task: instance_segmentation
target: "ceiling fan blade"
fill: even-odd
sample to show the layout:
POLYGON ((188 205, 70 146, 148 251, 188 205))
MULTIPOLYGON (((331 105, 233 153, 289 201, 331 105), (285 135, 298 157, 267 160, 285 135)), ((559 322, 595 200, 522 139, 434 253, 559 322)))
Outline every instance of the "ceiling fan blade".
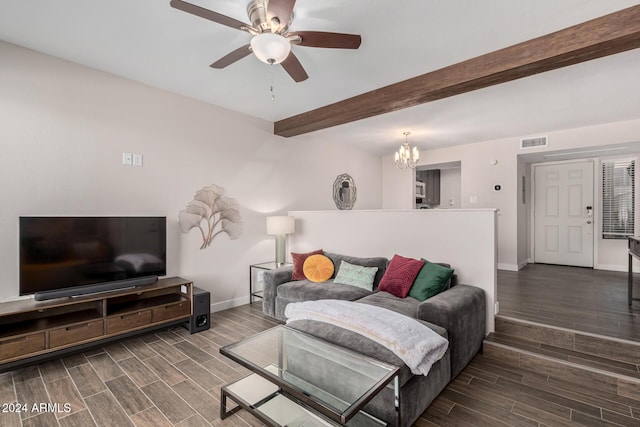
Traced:
POLYGON ((353 49, 358 49, 361 43, 361 36, 359 35, 327 32, 313 31, 300 31, 296 32, 291 32, 287 34, 287 37, 298 36, 302 39, 299 42, 291 41, 301 46, 312 47, 330 48, 353 49))
POLYGON ((237 20, 210 10, 201 7, 181 0, 171 0, 170 5, 175 8, 194 15, 201 17, 226 26, 237 29, 242 30, 245 28, 250 27, 249 25, 237 20))
POLYGON ((271 22, 273 18, 277 18, 280 23, 279 28, 283 28, 288 26, 292 15, 296 0, 269 0, 268 5, 266 16, 268 21, 271 22))
POLYGON ((218 69, 224 68, 245 57, 251 53, 250 44, 247 44, 231 52, 210 65, 210 67, 218 69))
POLYGON ((281 64, 287 73, 292 77, 294 81, 299 82, 306 80, 308 76, 306 72, 296 56, 291 51, 288 56, 281 64))

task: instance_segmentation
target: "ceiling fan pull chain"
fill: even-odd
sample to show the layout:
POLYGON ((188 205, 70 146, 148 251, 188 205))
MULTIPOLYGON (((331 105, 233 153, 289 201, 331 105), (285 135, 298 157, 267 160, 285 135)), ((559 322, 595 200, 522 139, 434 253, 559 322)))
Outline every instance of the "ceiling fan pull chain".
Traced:
POLYGON ((270 76, 271 82, 270 86, 271 98, 272 102, 275 102, 274 82, 273 75, 273 64, 271 64, 270 67, 270 76))

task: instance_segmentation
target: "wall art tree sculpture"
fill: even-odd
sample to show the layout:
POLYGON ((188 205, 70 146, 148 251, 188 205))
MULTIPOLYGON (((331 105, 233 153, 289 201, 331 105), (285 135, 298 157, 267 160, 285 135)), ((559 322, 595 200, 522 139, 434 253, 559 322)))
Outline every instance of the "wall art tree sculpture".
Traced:
POLYGON ((200 231, 203 239, 200 249, 204 249, 209 246, 215 237, 222 233, 226 233, 230 239, 236 239, 241 235, 243 226, 238 209, 238 205, 234 198, 224 197, 225 189, 216 185, 211 185, 197 190, 193 200, 188 203, 186 209, 179 211, 179 223, 182 233, 186 234, 192 229, 197 227, 200 231))

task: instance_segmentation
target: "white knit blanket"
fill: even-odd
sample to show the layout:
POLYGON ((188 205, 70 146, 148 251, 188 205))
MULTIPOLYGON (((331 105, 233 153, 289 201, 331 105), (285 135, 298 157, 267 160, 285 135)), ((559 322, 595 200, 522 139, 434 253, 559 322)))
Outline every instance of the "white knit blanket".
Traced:
POLYGON ((378 343, 393 352, 410 368, 412 373, 418 375, 427 375, 432 365, 443 357, 449 345, 447 340, 416 320, 390 310, 372 305, 340 300, 319 300, 287 304, 285 314, 288 323, 298 320, 312 320, 328 323, 360 334, 378 343))

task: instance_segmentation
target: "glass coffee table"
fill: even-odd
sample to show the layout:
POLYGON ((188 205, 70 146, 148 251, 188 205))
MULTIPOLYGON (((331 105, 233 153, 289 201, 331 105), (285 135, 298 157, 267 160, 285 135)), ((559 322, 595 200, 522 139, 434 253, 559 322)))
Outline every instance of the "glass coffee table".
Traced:
POLYGON ((220 416, 222 420, 243 407, 263 422, 271 426, 306 427, 345 425, 350 426, 386 426, 386 423, 364 412, 362 408, 382 390, 393 381, 397 422, 399 426, 400 414, 398 367, 368 357, 285 326, 278 326, 241 341, 221 348, 221 353, 249 369, 254 373, 221 388, 220 416), (233 409, 227 410, 227 397, 238 404, 233 409))

